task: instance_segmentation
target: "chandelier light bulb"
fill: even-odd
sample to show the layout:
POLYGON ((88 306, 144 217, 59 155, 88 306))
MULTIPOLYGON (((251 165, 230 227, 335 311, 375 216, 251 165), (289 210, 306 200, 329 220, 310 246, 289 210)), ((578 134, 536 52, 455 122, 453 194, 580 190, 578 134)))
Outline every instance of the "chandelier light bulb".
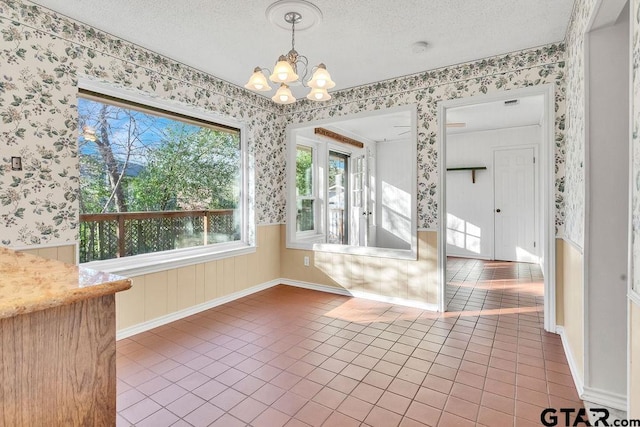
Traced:
POLYGON ((331 97, 325 88, 312 88, 312 89, 307 96, 307 98, 313 101, 325 101, 331 99, 331 97))
POLYGON ((97 140, 95 127, 94 129, 93 127, 87 125, 83 127, 83 136, 87 141, 91 141, 94 142, 97 140))
POLYGON ((288 104, 295 103, 296 99, 291 92, 291 91, 287 85, 283 83, 279 88, 276 93, 272 98, 273 101, 279 104, 288 104))
POLYGON ((298 76, 293 69, 292 66, 284 55, 281 55, 278 60, 273 72, 269 79, 275 83, 289 83, 298 80, 298 76))
POLYGON ((325 65, 322 63, 317 66, 317 68, 312 77, 307 84, 309 87, 316 88, 321 88, 330 89, 335 87, 335 82, 333 82, 329 73, 327 70, 325 65))
POLYGON ((254 71, 249 80, 245 86, 245 88, 252 90, 261 91, 267 91, 271 90, 267 80, 262 71, 259 67, 255 67, 254 71))

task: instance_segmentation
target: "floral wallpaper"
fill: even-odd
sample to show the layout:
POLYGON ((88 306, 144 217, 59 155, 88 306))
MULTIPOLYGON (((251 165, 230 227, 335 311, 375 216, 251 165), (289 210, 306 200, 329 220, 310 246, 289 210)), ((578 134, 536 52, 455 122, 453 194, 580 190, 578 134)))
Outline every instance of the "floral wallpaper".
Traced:
POLYGON ((418 228, 436 229, 438 225, 438 196, 439 187, 437 147, 438 142, 437 105, 439 101, 549 83, 555 85, 555 104, 556 120, 555 124, 556 214, 556 229, 561 230, 564 220, 564 154, 565 68, 563 44, 552 44, 468 63, 447 67, 338 92, 334 94, 331 100, 319 107, 306 101, 290 105, 286 121, 293 124, 409 104, 418 104, 418 228))
MULTIPOLYGON (((256 177, 250 184, 252 216, 258 224, 284 223, 285 217, 285 124, 289 124, 412 103, 418 104, 419 123, 418 160, 418 227, 428 229, 436 229, 439 179, 437 169, 437 101, 548 83, 556 84, 556 226, 560 234, 565 221, 565 48, 563 43, 534 48, 337 92, 331 101, 319 107, 306 101, 283 107, 274 105, 270 100, 152 52, 32 4, 26 0, 1 0, 0 5, 0 31, 2 35, 0 50, 0 121, 0 244, 19 246, 33 244, 74 242, 77 238, 78 210, 78 167, 77 156, 76 89, 78 77, 84 76, 149 95, 178 102, 240 120, 247 124, 250 166, 256 177), (18 173, 10 170, 10 156, 23 157, 24 170, 18 173)), ((580 205, 577 200, 571 199, 571 210, 580 205)))
POLYGON ((639 132, 640 128, 640 0, 633 0, 630 4, 631 24, 630 31, 632 35, 631 45, 632 87, 632 103, 631 107, 632 115, 632 163, 631 178, 632 198, 631 202, 632 206, 632 286, 636 292, 640 292, 640 275, 638 272, 640 268, 640 136, 639 132))
POLYGON ((283 131, 281 110, 270 101, 223 81, 24 1, 3 0, 0 4, 0 30, 2 37, 0 52, 0 118, 2 125, 0 132, 0 244, 18 246, 34 244, 73 242, 77 240, 78 211, 78 183, 76 97, 78 76, 84 76, 125 88, 235 118, 247 124, 250 167, 255 174, 255 180, 249 183, 252 215, 258 223, 278 223, 284 221, 284 156, 282 139, 283 131), (10 156, 22 156, 24 171, 10 171, 10 156))
POLYGON ((585 33, 590 18, 594 13, 597 0, 576 0, 567 33, 566 43, 567 47, 567 66, 566 89, 567 93, 566 108, 567 123, 566 140, 565 212, 566 216, 564 235, 567 238, 582 249, 584 241, 585 213, 585 171, 584 167, 585 157, 585 66, 584 47, 585 33))

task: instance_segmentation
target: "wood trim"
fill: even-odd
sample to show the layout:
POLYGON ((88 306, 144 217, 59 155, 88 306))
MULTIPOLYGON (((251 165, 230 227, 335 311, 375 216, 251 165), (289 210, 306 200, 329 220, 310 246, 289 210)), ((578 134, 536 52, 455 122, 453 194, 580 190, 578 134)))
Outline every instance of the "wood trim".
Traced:
POLYGON ((80 220, 85 222, 94 221, 102 221, 117 220, 122 217, 125 220, 139 220, 165 218, 192 217, 201 217, 210 215, 221 216, 233 214, 234 210, 232 209, 222 209, 218 210, 184 211, 153 211, 131 212, 88 214, 80 214, 80 220))
POLYGON ((178 120, 193 125, 205 127, 218 131, 227 132, 236 135, 240 134, 240 129, 235 127, 209 121, 188 115, 149 105, 144 104, 130 100, 121 99, 113 96, 104 94, 87 89, 79 88, 78 95, 83 98, 93 101, 113 105, 121 108, 132 109, 147 114, 151 113, 155 115, 174 120, 178 120))
POLYGON ((342 143, 354 146, 362 149, 365 145, 361 142, 343 135, 337 133, 327 129, 320 127, 316 127, 314 130, 314 134, 321 135, 335 140, 342 143))

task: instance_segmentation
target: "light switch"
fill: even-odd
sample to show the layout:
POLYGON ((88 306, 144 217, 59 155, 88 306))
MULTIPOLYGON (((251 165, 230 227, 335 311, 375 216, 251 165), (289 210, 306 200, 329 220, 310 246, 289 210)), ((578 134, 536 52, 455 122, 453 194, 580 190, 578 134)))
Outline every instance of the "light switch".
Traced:
POLYGON ((12 170, 17 171, 21 171, 22 169, 22 161, 21 157, 11 157, 11 166, 12 170))

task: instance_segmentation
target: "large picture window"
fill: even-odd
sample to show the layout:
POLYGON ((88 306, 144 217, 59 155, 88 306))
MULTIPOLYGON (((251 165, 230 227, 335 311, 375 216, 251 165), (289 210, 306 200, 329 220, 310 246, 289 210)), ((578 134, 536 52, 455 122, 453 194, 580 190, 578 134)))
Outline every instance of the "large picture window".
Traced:
POLYGON ((137 104, 82 91, 78 99, 79 129, 80 201, 79 257, 81 262, 118 258, 150 253, 239 241, 242 237, 243 175, 242 147, 239 129, 137 104))

